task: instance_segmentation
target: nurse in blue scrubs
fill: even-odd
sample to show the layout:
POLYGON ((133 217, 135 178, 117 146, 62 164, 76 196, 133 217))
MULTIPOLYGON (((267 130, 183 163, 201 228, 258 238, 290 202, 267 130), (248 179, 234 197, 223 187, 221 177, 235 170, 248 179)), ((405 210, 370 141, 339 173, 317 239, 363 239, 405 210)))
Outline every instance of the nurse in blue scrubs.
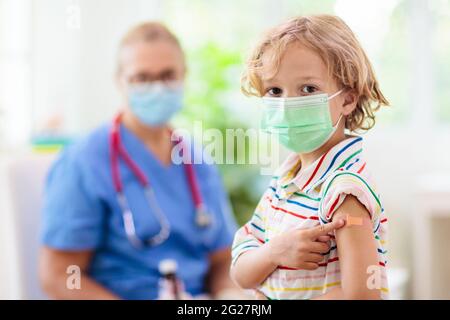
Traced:
MULTIPOLYGON (((174 143, 168 122, 182 107, 185 64, 183 52, 175 36, 159 23, 146 23, 133 29, 124 37, 119 49, 117 78, 122 95, 124 107, 115 119, 100 127, 87 136, 64 150, 48 174, 43 215, 42 244, 39 273, 43 288, 51 298, 64 299, 156 299, 158 295, 159 266, 161 261, 168 259, 175 260, 179 267, 177 272, 188 294, 195 296, 207 294, 220 298, 236 289, 229 277, 230 247, 235 229, 235 225, 224 188, 216 167, 205 164, 173 164, 171 153, 174 143), (77 275, 80 270, 80 286, 67 286, 77 275)), ((194 147, 189 147, 187 152, 193 152, 194 147)))

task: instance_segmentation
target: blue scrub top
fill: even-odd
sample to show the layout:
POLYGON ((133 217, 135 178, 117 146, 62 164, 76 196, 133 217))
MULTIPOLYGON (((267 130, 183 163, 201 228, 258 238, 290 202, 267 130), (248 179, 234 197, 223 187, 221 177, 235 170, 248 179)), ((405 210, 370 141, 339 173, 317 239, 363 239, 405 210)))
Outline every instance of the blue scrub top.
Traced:
MULTIPOLYGON (((200 187, 200 191, 209 213, 213 215, 213 224, 204 230, 195 224, 195 209, 183 165, 172 164, 166 167, 156 158, 132 132, 121 126, 122 143, 130 155, 149 179, 161 208, 171 224, 171 233, 169 238, 160 246, 138 249, 131 245, 127 239, 118 202, 112 180, 109 154, 109 134, 111 125, 104 125, 76 143, 66 148, 52 167, 47 179, 43 221, 42 239, 44 245, 56 249, 67 251, 93 250, 94 254, 89 270, 89 276, 122 298, 127 299, 157 299, 159 274, 158 269, 159 262, 164 259, 175 259, 179 266, 178 275, 184 281, 187 291, 194 295, 205 293, 205 278, 209 269, 209 253, 231 246, 236 226, 219 173, 215 166, 206 164, 194 164, 194 170, 200 187)), ((137 234, 142 240, 157 234, 159 225, 148 203, 141 185, 126 165, 121 160, 120 171, 125 193, 134 216, 137 234)))

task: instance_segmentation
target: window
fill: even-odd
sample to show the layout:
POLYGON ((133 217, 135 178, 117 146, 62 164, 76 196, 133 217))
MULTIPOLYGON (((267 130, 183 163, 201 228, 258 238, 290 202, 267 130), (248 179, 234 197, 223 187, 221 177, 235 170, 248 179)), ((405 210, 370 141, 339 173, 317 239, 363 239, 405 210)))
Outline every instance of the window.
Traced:
POLYGON ((432 39, 433 43, 432 49, 436 59, 434 66, 435 74, 435 80, 437 112, 437 119, 441 124, 450 125, 450 40, 449 34, 450 26, 450 0, 437 0, 432 3, 431 8, 435 22, 435 32, 432 39))
POLYGON ((31 4, 30 0, 0 0, 0 110, 0 144, 10 146, 19 143, 24 144, 30 136, 32 119, 30 99, 31 89, 31 40, 30 36, 31 4))

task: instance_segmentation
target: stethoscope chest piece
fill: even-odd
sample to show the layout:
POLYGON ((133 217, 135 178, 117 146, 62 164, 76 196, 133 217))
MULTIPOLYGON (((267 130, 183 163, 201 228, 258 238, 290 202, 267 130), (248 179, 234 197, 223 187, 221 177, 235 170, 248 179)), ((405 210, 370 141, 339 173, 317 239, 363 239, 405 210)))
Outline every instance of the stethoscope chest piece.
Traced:
POLYGON ((212 223, 212 219, 211 215, 207 212, 204 205, 202 205, 198 208, 196 208, 196 214, 195 221, 198 227, 203 228, 209 227, 212 223))

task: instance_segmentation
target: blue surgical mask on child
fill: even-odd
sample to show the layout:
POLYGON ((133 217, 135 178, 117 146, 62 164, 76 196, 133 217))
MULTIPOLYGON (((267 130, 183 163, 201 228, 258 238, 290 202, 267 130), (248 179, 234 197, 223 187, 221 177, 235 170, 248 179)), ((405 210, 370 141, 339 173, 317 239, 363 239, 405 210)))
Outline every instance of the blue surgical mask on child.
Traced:
POLYGON ((160 82, 132 85, 129 90, 128 101, 130 107, 134 115, 143 123, 149 126, 160 126, 165 124, 183 107, 183 86, 178 83, 169 85, 160 82))

